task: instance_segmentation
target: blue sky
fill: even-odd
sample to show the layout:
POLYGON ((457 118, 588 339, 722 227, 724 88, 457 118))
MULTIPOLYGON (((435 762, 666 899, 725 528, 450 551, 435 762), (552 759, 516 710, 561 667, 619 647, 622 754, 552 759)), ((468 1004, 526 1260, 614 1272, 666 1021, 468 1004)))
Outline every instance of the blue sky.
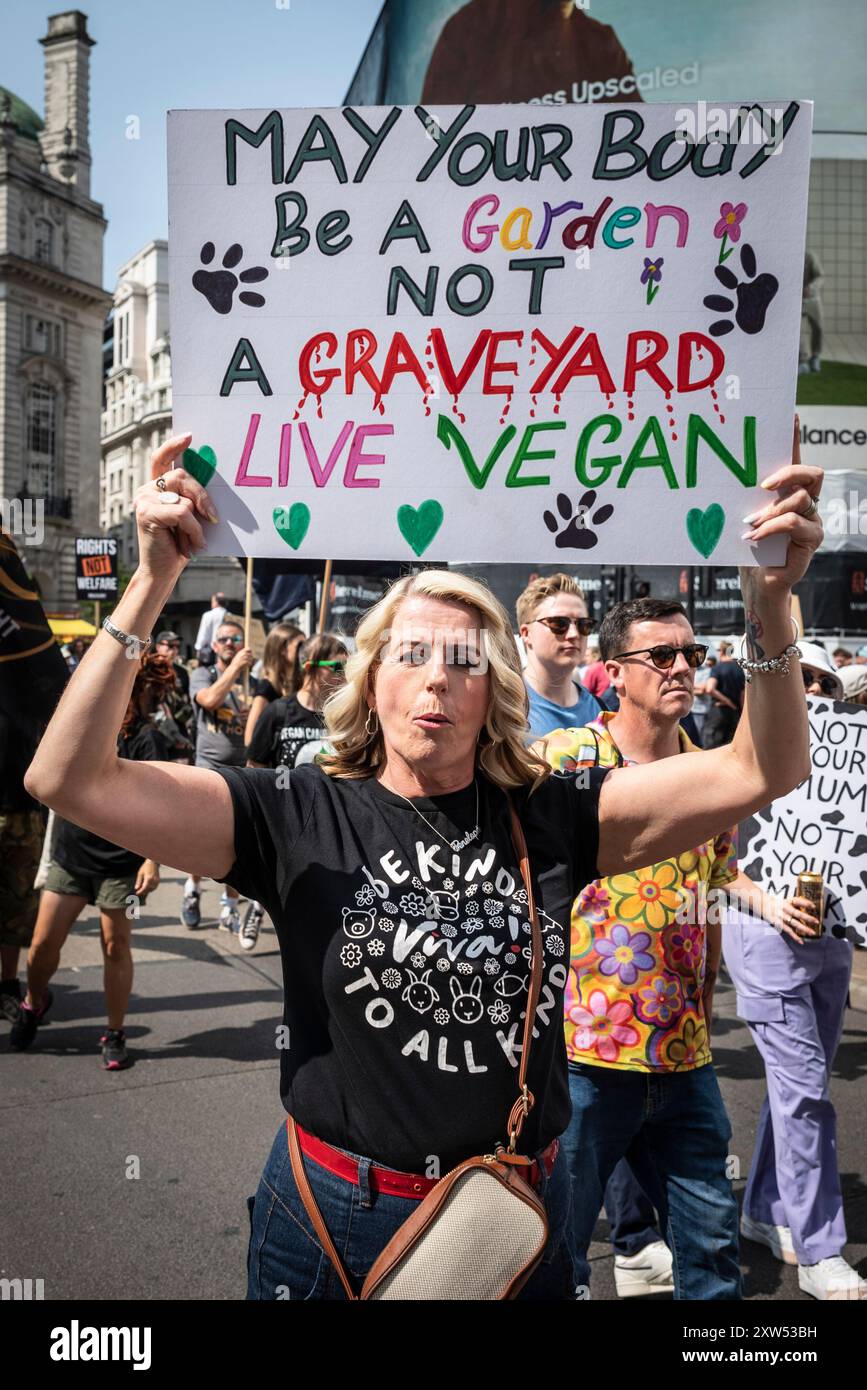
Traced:
MULTIPOLYGON (((165 113, 170 108, 334 105, 342 100, 381 6, 378 0, 206 0, 80 0, 96 47, 91 51, 91 101, 92 195, 103 204, 109 224, 104 243, 104 284, 113 289, 118 266, 153 237, 166 237, 165 113), (128 116, 139 116, 140 140, 126 139, 128 116)), ((47 32, 47 16, 64 8, 32 0, 3 0, 0 82, 43 114, 43 51, 37 40, 47 32)))

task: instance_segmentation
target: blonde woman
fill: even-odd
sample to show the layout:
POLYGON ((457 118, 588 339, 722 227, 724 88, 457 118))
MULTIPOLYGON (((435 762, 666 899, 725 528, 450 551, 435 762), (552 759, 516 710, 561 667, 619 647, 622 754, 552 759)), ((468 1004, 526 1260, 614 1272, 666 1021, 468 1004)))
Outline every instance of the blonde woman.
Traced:
MULTIPOLYGON (((125 653, 149 632, 214 511, 206 491, 176 463, 191 436, 170 439, 155 455, 152 481, 137 494, 140 564, 112 617, 118 635, 101 632, 67 688, 26 779, 29 791, 64 815, 157 861, 177 858, 180 825, 189 871, 225 880, 266 907, 277 931, 284 968, 284 1019, 292 1045, 281 1051, 281 1099, 301 1129, 310 1182, 331 1235, 357 1282, 440 1173, 499 1142, 515 1096, 521 1024, 530 976, 528 907, 509 827, 508 794, 523 820, 544 934, 543 986, 528 1082, 535 1101, 521 1133, 549 1216, 550 1239, 541 1263, 518 1296, 528 1299, 570 1299, 575 1291, 566 1235, 570 1184, 557 1146, 570 1114, 562 1019, 571 902, 586 883, 618 869, 638 868, 701 842, 796 785, 809 771, 806 710, 798 667, 756 675, 737 737, 730 746, 624 770, 555 775, 525 747, 526 695, 507 613, 484 586, 456 572, 427 571, 397 582, 361 623, 343 687, 325 705, 333 757, 291 772, 123 763, 114 744, 136 667, 125 653)), ((282 1124, 252 1207, 247 1296, 254 1299, 345 1297, 294 1186, 282 1124)), ((774 475, 778 495, 753 524, 754 537, 783 533, 790 541, 785 567, 747 573, 750 642, 774 659, 789 646, 791 585, 801 578, 822 535, 813 500, 822 483, 820 471, 793 465, 774 475)), ((730 1247, 708 1258, 736 1259, 736 1230, 730 1247)))
POLYGON ((264 711, 275 701, 295 693, 300 683, 297 656, 299 648, 304 639, 304 632, 292 623, 280 622, 269 631, 264 646, 260 676, 252 685, 253 698, 245 727, 245 744, 249 747, 257 724, 264 711))

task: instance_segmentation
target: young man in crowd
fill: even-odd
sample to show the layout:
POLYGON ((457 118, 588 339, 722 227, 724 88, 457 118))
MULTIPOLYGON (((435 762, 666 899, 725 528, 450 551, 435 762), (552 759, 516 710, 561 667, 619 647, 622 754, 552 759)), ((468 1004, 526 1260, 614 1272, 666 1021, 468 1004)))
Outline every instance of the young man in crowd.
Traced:
MULTIPOLYGON (((609 1178, 625 1156, 662 1219, 672 1251, 676 1299, 725 1300, 741 1297, 737 1206, 726 1171, 730 1126, 711 1062, 709 1039, 713 990, 721 948, 721 926, 706 924, 707 893, 734 881, 737 871, 733 832, 726 832, 686 853, 636 871, 609 876, 588 886, 574 905, 565 1021, 573 1117, 563 1141, 573 1183, 573 1246, 579 1284, 589 1282, 587 1252, 609 1178)), ((617 713, 604 712, 584 728, 566 728, 547 737, 543 753, 555 771, 587 766, 612 767, 652 762, 693 748, 678 722, 693 704, 693 674, 706 658, 706 646, 696 643, 685 611, 679 602, 648 598, 621 603, 607 614, 600 628, 600 649, 620 701, 617 713)))
MULTIPOLYGON (((534 580, 517 600, 517 618, 528 661, 524 674, 529 698, 529 733, 536 738, 554 729, 588 723, 602 712, 602 703, 578 679, 577 667, 584 663, 592 624, 581 588, 571 576, 562 573, 534 580)), ((626 1296, 671 1291, 671 1257, 657 1228, 655 1210, 625 1160, 618 1164, 605 1191, 605 1206, 610 1225, 618 1289, 626 1296)))
POLYGON ((213 649, 213 642, 214 636, 226 615, 226 601, 225 596, 221 591, 211 596, 210 607, 202 616, 194 645, 196 654, 199 660, 209 659, 213 649))
POLYGON ((529 701, 529 731, 536 738, 558 728, 583 725, 600 712, 600 703, 577 679, 576 667, 585 663, 587 639, 594 627, 581 589, 574 577, 560 573, 535 579, 518 598, 516 608, 518 625, 526 656, 524 675, 529 701))
MULTIPOLYGON (((199 666, 192 673, 190 691, 196 710, 197 724, 195 766, 213 769, 220 766, 244 766, 246 762, 244 732, 248 708, 244 702, 241 681, 244 673, 254 662, 253 651, 243 646, 243 628, 229 616, 220 621, 212 640, 217 662, 212 666, 199 666)), ((190 876, 185 882, 181 921, 192 930, 200 924, 200 881, 190 876)), ((237 891, 227 885, 221 899, 220 926, 236 934, 240 928, 237 891)))
POLYGON ((711 705, 704 722, 702 736, 704 748, 715 748, 731 743, 737 728, 744 700, 745 680, 744 673, 734 658, 734 649, 730 642, 724 641, 719 643, 718 660, 711 676, 704 684, 704 693, 710 697, 711 705))

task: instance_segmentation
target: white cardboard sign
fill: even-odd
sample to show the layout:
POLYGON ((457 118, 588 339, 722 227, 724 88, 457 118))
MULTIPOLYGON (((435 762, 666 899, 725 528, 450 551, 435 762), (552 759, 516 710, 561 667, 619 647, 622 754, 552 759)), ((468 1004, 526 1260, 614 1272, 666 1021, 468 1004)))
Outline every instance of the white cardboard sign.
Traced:
POLYGON ((300 558, 652 563, 779 564, 785 546, 744 542, 742 518, 767 497, 756 484, 790 459, 807 199, 811 102, 734 107, 713 131, 697 127, 696 108, 665 105, 544 109, 532 106, 171 112, 168 124, 171 324, 175 429, 194 432, 189 466, 207 479, 222 521, 208 536, 213 553, 300 558))
POLYGON ((812 697, 808 698, 812 768, 811 776, 798 788, 742 824, 739 835, 739 861, 746 874, 764 889, 788 897, 793 896, 798 873, 821 873, 826 893, 826 928, 867 946, 867 707, 812 697))

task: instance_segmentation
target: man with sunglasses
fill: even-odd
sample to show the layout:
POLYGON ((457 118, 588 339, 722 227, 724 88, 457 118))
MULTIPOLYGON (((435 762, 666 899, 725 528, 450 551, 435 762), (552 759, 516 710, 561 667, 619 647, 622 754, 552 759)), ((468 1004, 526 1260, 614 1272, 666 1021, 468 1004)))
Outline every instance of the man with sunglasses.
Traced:
MULTIPOLYGON (((563 1141, 573 1183, 573 1248, 579 1284, 589 1281, 587 1251, 610 1178, 624 1157, 659 1212, 673 1252, 676 1299, 737 1299, 740 1295, 737 1206, 726 1171, 730 1126, 711 1064, 709 1042, 712 995, 721 949, 721 926, 706 924, 697 908, 709 891, 731 883, 738 874, 733 832, 727 831, 690 851, 636 871, 611 875, 588 886, 572 908, 571 971, 566 985, 565 1023, 573 1117, 563 1141)), ((544 754, 555 771, 570 771, 582 766, 619 767, 658 761, 694 749, 679 723, 692 706, 694 673, 706 659, 707 647, 697 642, 681 603, 645 597, 617 605, 606 616, 600 628, 600 651, 620 703, 616 713, 604 712, 586 727, 562 729, 546 739, 544 754)), ((615 1279, 622 1297, 663 1286, 654 1275, 655 1261, 643 1251, 632 1261, 615 1256, 615 1279)))
MULTIPOLYGON (((212 666, 199 665, 191 675, 190 690, 197 715, 196 766, 213 769, 223 766, 244 766, 246 762, 244 735, 248 706, 244 701, 241 683, 244 672, 254 663, 253 651, 243 645, 243 630, 240 624, 227 617, 218 624, 212 643, 217 662, 212 666)), ((182 916, 183 924, 192 929, 200 924, 200 881, 191 877, 185 883, 182 916)), ((227 886, 221 900, 220 927, 236 933, 241 929, 237 891, 227 886)))
POLYGON ((529 700, 529 733, 535 739, 557 728, 582 726, 598 715, 602 707, 597 698, 582 686, 576 677, 576 668, 585 662, 588 636, 594 629, 581 588, 572 576, 562 573, 535 579, 518 598, 516 608, 519 630, 526 656, 524 678, 529 700))

